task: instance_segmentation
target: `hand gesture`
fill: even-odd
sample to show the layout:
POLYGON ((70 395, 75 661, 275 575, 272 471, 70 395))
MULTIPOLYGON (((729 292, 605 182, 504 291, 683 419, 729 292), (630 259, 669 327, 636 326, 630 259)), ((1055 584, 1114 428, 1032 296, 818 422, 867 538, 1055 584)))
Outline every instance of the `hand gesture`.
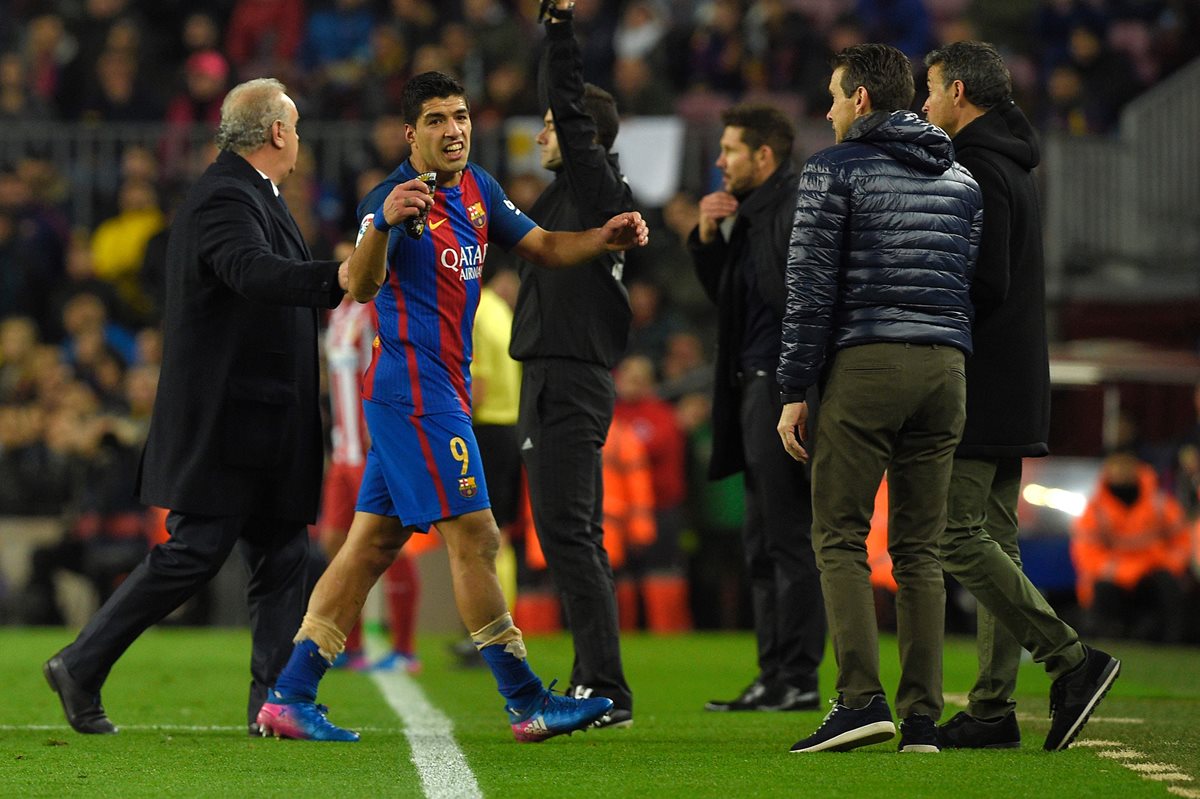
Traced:
POLYGON ((722 191, 717 191, 704 196, 699 202, 699 237, 702 243, 710 243, 717 235, 719 221, 736 213, 738 208, 738 201, 732 194, 722 191))
POLYGON ((419 216, 427 212, 433 206, 434 198, 430 193, 427 185, 417 177, 394 187, 382 203, 382 209, 387 226, 396 226, 408 219, 419 216))
POLYGON ((628 250, 636 246, 645 246, 648 242, 649 236, 648 227, 639 212, 634 211, 620 214, 610 219, 601 229, 601 234, 607 250, 612 251, 621 251, 628 250))
POLYGON ((801 442, 807 438, 807 422, 808 410, 806 402, 791 402, 783 406, 777 429, 785 449, 795 460, 806 463, 810 457, 801 442))

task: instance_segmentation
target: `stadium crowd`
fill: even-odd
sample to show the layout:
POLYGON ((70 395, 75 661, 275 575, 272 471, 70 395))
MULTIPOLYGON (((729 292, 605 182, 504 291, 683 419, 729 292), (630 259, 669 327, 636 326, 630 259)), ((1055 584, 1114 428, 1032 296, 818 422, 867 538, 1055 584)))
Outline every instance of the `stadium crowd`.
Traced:
MULTIPOLYGON (((296 173, 281 190, 315 254, 325 257, 352 232, 356 200, 408 154, 396 108, 401 87, 411 75, 435 68, 459 77, 467 88, 477 129, 485 130, 514 115, 541 116, 534 78, 541 32, 533 19, 537 4, 496 0, 325 0, 216 0, 188 4, 98 0, 0 0, 0 122, 26 125, 155 122, 169 126, 158 145, 121 148, 116 185, 92 199, 100 222, 89 229, 72 217, 70 167, 37 148, 0 167, 0 515, 61 516, 64 542, 36 556, 23 621, 55 622, 52 571, 70 567, 90 578, 102 598, 162 533, 162 514, 136 505, 131 486, 157 383, 166 230, 176 198, 212 155, 191 150, 185 129, 216 125, 225 91, 239 81, 270 74, 286 82, 306 121, 359 120, 373 125, 350 174, 333 189, 318 182, 311 154, 302 150, 296 173)), ((1043 131, 1110 133, 1125 103, 1200 53, 1200 8, 1185 0, 709 0, 576 0, 575 19, 589 80, 612 91, 624 116, 672 114, 710 122, 735 101, 768 101, 795 119, 823 117, 830 55, 865 40, 890 42, 914 59, 945 42, 983 37, 999 44, 1012 71, 1016 99, 1043 131)), ((711 447, 712 314, 695 281, 685 240, 698 221, 698 199, 681 193, 660 209, 646 209, 654 230, 650 248, 630 255, 626 275, 633 315, 628 357, 638 359, 629 364, 617 414, 647 430, 649 472, 637 477, 661 493, 650 510, 681 512, 694 615, 702 625, 746 625, 750 610, 739 603, 729 564, 736 564, 742 498, 740 480, 704 480, 711 447), (652 392, 675 412, 642 414, 652 392)), ((509 175, 504 188, 518 206, 528 209, 545 185, 536 175, 509 175)), ((1179 499, 1194 516, 1197 499, 1182 488, 1179 499)), ((496 251, 490 272, 511 267, 496 251)), ((646 541, 634 537, 629 544, 634 557, 646 541)))

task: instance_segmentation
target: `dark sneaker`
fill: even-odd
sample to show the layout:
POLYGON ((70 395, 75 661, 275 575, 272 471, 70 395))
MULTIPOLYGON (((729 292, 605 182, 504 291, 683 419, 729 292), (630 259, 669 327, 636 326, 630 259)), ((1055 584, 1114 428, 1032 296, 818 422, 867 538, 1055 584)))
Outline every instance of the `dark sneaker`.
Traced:
POLYGON ((705 704, 705 710, 718 712, 741 711, 750 711, 762 709, 762 701, 768 697, 768 687, 759 677, 749 685, 736 698, 729 700, 711 700, 705 704))
POLYGON ((912 714, 901 721, 900 727, 901 739, 898 746, 898 752, 915 753, 940 753, 937 725, 931 717, 921 714, 912 714))
POLYGON ((1085 646, 1085 659, 1078 667, 1058 678, 1052 683, 1050 691, 1050 707, 1051 727, 1044 743, 1045 751, 1058 751, 1067 748, 1083 728, 1091 714, 1111 687, 1120 673, 1120 661, 1100 650, 1085 646))
POLYGON ((895 736, 896 729, 885 697, 876 694, 864 708, 855 709, 842 705, 840 695, 837 700, 831 700, 833 707, 817 730, 811 736, 798 742, 791 748, 790 752, 845 751, 886 741, 895 736))
POLYGON ((769 694, 774 692, 769 692, 757 709, 767 711, 807 711, 818 710, 822 704, 819 692, 815 690, 806 691, 793 687, 784 687, 777 698, 769 694))
POLYGON ((1011 712, 1001 718, 992 720, 979 719, 965 712, 960 712, 947 722, 938 727, 938 744, 943 749, 963 749, 976 748, 985 749, 1020 748, 1020 732, 1015 712, 1011 712))
POLYGON ((519 742, 539 742, 551 737, 589 728, 592 724, 612 709, 612 700, 604 697, 577 698, 552 693, 554 682, 544 689, 541 696, 529 707, 523 709, 507 708, 512 731, 519 742))

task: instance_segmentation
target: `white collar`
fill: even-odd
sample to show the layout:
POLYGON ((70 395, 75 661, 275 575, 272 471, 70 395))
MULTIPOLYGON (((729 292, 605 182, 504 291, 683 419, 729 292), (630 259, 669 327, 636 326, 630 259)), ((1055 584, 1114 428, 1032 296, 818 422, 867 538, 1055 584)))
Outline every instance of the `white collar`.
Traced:
POLYGON ((255 167, 255 169, 262 177, 270 182, 275 195, 277 198, 280 194, 278 186, 274 182, 270 180, 269 176, 260 170, 255 167))

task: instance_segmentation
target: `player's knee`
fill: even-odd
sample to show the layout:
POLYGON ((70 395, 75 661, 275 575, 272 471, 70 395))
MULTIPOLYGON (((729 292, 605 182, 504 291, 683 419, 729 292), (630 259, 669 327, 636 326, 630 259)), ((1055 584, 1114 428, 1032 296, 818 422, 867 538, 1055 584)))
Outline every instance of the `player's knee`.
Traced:
POLYGON ((500 532, 494 521, 489 521, 468 525, 458 537, 457 556, 470 559, 476 559, 490 563, 494 562, 499 553, 500 541, 500 532))

